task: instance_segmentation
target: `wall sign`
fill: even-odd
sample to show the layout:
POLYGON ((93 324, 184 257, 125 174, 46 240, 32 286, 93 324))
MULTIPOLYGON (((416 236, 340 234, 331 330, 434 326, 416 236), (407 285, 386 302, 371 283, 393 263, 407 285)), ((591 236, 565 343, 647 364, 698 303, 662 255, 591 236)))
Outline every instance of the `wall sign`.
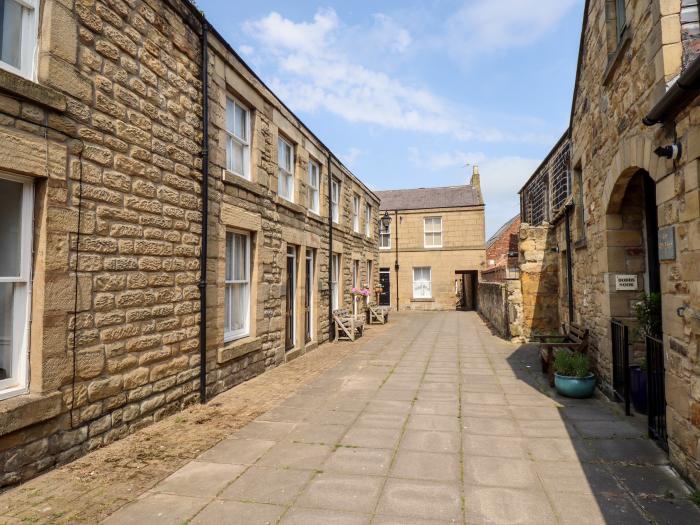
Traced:
POLYGON ((636 274, 617 274, 615 277, 615 287, 616 291, 636 291, 638 288, 638 282, 636 274))
POLYGON ((658 233, 658 244, 659 260, 676 260, 675 235, 675 226, 669 226, 667 227, 659 228, 658 233))

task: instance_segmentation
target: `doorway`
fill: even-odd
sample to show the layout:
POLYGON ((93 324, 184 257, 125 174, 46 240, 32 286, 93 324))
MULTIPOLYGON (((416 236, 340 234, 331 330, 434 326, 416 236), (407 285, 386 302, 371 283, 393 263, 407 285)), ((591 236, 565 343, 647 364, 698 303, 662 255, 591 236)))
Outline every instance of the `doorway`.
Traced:
POLYGON ((457 297, 456 306, 457 310, 466 311, 471 311, 476 309, 477 305, 477 299, 476 295, 478 275, 478 270, 459 270, 455 272, 455 293, 457 297))
POLYGON ((295 313, 296 271, 296 258, 297 252, 295 246, 287 246, 287 261, 286 268, 287 272, 285 312, 285 351, 293 349, 295 345, 295 321, 296 317, 295 313))
MULTIPOLYGON (((358 260, 353 260, 352 265, 352 288, 356 290, 359 289, 360 262, 359 260, 358 260)), ((359 304, 358 299, 360 297, 353 294, 353 300, 352 307, 353 315, 357 315, 359 308, 359 304)))
POLYGON ((390 288, 390 268, 380 268, 379 273, 379 281, 381 289, 379 296, 379 305, 386 306, 390 306, 390 299, 391 295, 390 288))
POLYGON ((306 249, 305 268, 305 272, 306 276, 305 281, 304 309, 305 323, 305 342, 308 343, 313 339, 312 334, 312 322, 314 270, 314 253, 312 249, 306 249))

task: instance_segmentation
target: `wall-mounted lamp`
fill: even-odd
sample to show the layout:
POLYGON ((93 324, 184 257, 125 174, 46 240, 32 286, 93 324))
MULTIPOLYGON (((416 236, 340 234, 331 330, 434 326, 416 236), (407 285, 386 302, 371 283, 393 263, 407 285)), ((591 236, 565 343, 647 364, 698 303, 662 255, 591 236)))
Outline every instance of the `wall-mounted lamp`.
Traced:
POLYGON ((682 147, 680 143, 675 143, 665 146, 660 146, 655 149, 654 152, 657 156, 669 159, 679 160, 682 152, 682 147))
POLYGON ((389 211, 385 211, 384 215, 379 219, 380 225, 385 231, 389 229, 392 219, 388 212, 389 211))

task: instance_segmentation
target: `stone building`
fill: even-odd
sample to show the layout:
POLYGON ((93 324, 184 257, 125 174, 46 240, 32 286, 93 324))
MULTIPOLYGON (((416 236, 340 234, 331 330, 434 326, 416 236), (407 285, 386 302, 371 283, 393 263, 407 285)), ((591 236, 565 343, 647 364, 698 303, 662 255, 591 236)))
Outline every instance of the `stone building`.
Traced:
MULTIPOLYGON (((24 0, 14 14, 21 18, 23 32, 4 31, 0 64, 0 373, 0 487, 14 484, 128 434, 191 403, 229 387, 328 340, 328 302, 333 289, 340 304, 349 304, 353 268, 370 282, 376 253, 378 201, 253 73, 212 29, 192 4, 183 0, 100 0, 88 2, 24 0), (330 232, 328 199, 337 204, 338 221, 330 232), (329 252, 338 256, 338 277, 330 282, 329 252), (354 196, 361 198, 360 229, 354 228, 354 196), (208 207, 207 252, 203 252, 203 213, 208 207), (203 174, 207 174, 208 200, 202 200, 203 174), (294 306, 287 308, 287 286, 294 306), (206 334, 206 352, 199 343, 206 334)), ((17 23, 6 17, 0 24, 17 23)))
POLYGON ((566 190, 559 194, 549 172, 542 172, 543 191, 538 191, 536 177, 522 190, 521 256, 524 242, 534 234, 541 240, 541 254, 556 254, 549 277, 557 282, 556 318, 551 323, 575 321, 591 330, 592 354, 602 389, 614 397, 624 390, 623 352, 634 362, 646 352, 648 376, 660 394, 650 397, 650 434, 668 449, 673 465, 696 485, 700 482, 700 367, 697 360, 700 335, 700 199, 699 179, 700 131, 697 96, 700 85, 700 64, 695 57, 699 44, 696 2, 590 0, 586 2, 569 132, 564 139, 570 142, 569 166, 565 171, 566 190), (659 294, 661 303, 661 341, 638 336, 635 306, 649 294, 659 294), (622 349, 617 335, 625 331, 614 320, 629 327, 630 347, 622 349))
POLYGON ((382 287, 379 304, 389 305, 398 310, 433 310, 461 308, 474 309, 476 305, 476 284, 485 259, 484 242, 484 204, 480 186, 478 168, 474 167, 474 172, 469 185, 447 187, 376 191, 381 200, 380 213, 389 215, 391 221, 386 229, 383 225, 379 234, 379 276, 382 287))

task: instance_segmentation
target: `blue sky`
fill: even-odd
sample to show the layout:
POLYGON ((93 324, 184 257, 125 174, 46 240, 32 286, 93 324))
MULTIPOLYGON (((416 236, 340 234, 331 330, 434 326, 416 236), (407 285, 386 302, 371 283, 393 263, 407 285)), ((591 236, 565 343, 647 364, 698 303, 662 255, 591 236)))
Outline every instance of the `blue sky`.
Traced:
POLYGON ((517 191, 567 127, 576 65, 583 0, 427 0, 324 2, 310 0, 238 2, 227 0, 198 0, 198 4, 217 29, 290 108, 372 189, 441 186, 466 183, 472 170, 466 164, 478 164, 486 203, 486 231, 489 236, 518 211, 517 191))

